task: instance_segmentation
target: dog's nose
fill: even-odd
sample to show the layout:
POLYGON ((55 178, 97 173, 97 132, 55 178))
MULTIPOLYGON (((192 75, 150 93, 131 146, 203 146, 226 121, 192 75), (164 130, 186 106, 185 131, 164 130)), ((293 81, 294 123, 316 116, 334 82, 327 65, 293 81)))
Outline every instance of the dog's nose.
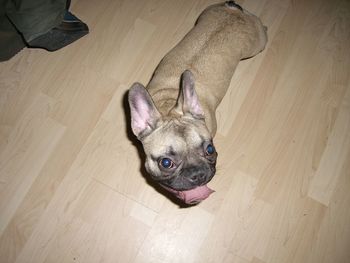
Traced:
POLYGON ((193 182, 194 183, 202 181, 204 181, 205 177, 206 177, 204 173, 197 173, 199 174, 194 174, 189 177, 189 180, 193 182))
POLYGON ((198 167, 191 167, 187 169, 187 173, 186 178, 193 184, 200 184, 204 182, 206 178, 206 173, 198 169, 198 167))

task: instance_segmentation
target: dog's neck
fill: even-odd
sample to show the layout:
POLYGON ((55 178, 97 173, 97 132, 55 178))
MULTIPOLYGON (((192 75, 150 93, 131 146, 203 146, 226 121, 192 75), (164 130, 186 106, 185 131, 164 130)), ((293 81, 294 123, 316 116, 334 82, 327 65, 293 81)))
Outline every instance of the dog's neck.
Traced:
POLYGON ((168 116, 176 104, 179 93, 179 89, 178 89, 174 88, 162 89, 148 89, 152 97, 152 99, 156 107, 163 117, 164 116, 168 116))

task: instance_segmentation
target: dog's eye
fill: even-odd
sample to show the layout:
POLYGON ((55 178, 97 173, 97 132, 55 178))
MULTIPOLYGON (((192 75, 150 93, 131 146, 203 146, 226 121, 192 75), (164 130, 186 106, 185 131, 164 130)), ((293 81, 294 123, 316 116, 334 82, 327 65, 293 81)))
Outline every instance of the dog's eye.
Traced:
POLYGON ((175 164, 174 163, 171 159, 167 158, 164 158, 159 161, 159 165, 164 168, 169 169, 173 168, 175 164))
POLYGON ((215 147, 211 144, 209 144, 206 148, 206 153, 207 155, 211 155, 215 153, 215 147))

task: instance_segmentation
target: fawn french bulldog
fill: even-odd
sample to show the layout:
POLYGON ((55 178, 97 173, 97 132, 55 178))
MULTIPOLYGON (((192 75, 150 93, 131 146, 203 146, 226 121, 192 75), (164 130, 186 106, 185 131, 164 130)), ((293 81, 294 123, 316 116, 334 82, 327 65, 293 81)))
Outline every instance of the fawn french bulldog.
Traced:
POLYGON ((208 197, 213 192, 206 184, 215 176, 217 155, 213 142, 216 131, 216 124, 215 111, 228 89, 231 79, 236 67, 240 60, 254 56, 264 49, 267 41, 266 28, 256 16, 243 9, 232 0, 227 2, 210 6, 203 11, 195 25, 181 41, 162 59, 149 83, 146 87, 139 83, 134 83, 130 89, 128 96, 131 113, 131 124, 133 132, 142 143, 146 156, 145 166, 152 179, 156 181, 167 190, 188 204, 196 204, 208 197))

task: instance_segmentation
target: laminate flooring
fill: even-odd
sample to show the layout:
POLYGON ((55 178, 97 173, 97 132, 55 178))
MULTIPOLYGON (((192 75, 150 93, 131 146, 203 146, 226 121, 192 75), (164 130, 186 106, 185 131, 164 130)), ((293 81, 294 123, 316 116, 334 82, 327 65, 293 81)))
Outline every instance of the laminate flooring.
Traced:
POLYGON ((153 262, 286 263, 350 263, 350 2, 346 0, 247 0, 238 2, 245 8, 259 16, 268 28, 269 41, 265 50, 254 58, 241 61, 233 77, 229 90, 217 111, 218 131, 214 141, 219 154, 217 174, 209 184, 216 192, 198 206, 182 208, 146 181, 138 142, 130 133, 125 94, 133 82, 147 83, 160 60, 191 28, 202 9, 218 1, 204 0, 100 0, 73 1, 71 11, 89 25, 91 33, 63 49, 52 53, 37 49, 25 49, 9 61, 0 63, 0 263, 89 262, 153 262))

